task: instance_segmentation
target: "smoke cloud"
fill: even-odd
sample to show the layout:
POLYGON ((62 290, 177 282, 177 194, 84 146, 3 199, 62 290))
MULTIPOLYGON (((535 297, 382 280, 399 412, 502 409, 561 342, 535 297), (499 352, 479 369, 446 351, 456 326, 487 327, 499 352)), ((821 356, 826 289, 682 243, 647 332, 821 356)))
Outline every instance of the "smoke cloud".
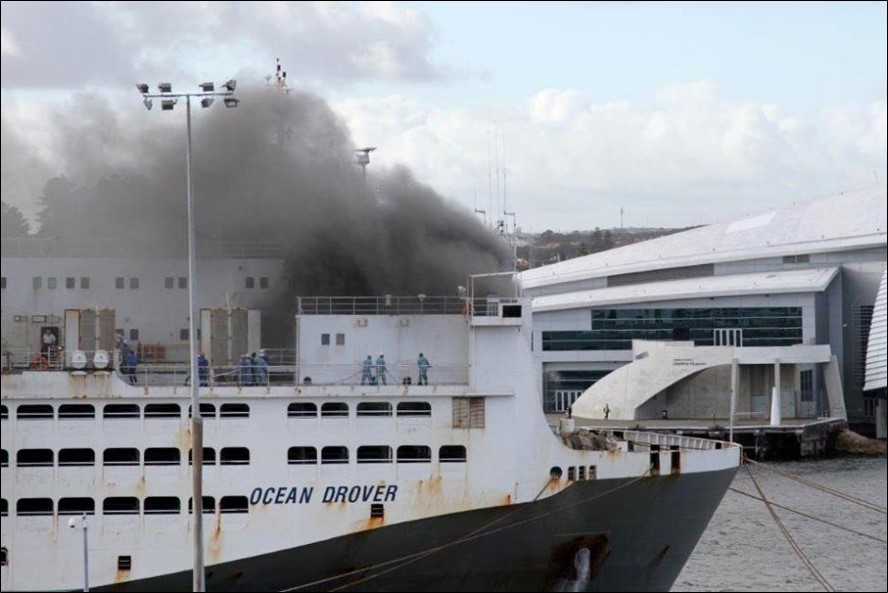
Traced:
MULTIPOLYGON (((406 167, 381 171, 369 164, 366 180, 355 163, 355 146, 346 128, 322 99, 307 93, 282 94, 259 90, 239 94, 241 106, 234 110, 215 105, 207 111, 193 105, 193 168, 198 248, 213 241, 267 241, 281 245, 288 269, 287 287, 267 309, 264 337, 274 342, 285 338, 271 328, 290 326, 285 321, 294 310, 295 295, 453 294, 469 273, 507 269, 510 255, 503 242, 468 212, 446 203, 435 191, 414 179, 406 167)), ((66 176, 54 178, 45 186, 39 233, 44 236, 125 238, 135 244, 152 244, 160 251, 171 245, 185 245, 184 123, 153 112, 140 121, 125 120, 108 105, 85 96, 76 107, 76 117, 59 115, 56 124, 66 176)))

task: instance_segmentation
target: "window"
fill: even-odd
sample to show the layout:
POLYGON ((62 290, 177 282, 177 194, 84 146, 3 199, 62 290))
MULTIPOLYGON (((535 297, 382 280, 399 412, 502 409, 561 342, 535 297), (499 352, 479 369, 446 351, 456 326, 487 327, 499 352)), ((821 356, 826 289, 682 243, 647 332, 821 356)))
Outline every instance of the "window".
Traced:
POLYGON ((51 467, 54 463, 54 452, 50 449, 21 449, 17 451, 16 463, 20 467, 51 467))
POLYGON ((485 407, 484 398, 477 397, 471 398, 453 398, 452 402, 453 408, 453 428, 484 428, 485 424, 485 407))
POLYGON ((431 405, 427 402, 400 402, 397 406, 397 416, 431 416, 431 405))
POLYGON ((95 407, 91 404, 60 404, 58 415, 59 419, 91 419, 95 418, 95 407))
POLYGON ((74 289, 76 286, 76 279, 73 277, 66 277, 66 289, 74 289))
POLYGON ((392 407, 390 403, 386 402, 360 402, 357 407, 357 416, 383 416, 388 417, 392 416, 392 407))
POLYGON ((115 288, 117 289, 121 289, 125 288, 125 279, 122 277, 116 277, 115 280, 115 288))
POLYGON ((42 277, 33 277, 32 281, 34 290, 43 288, 42 287, 42 277))
POLYGON ((249 503, 246 496, 224 496, 220 502, 220 513, 224 514, 241 513, 247 513, 249 509, 249 503))
POLYGON ((220 456, 220 465, 248 465, 250 462, 250 454, 249 449, 242 447, 227 447, 221 449, 220 456))
POLYGON ((6 449, 2 449, 1 451, 0 449, 0 467, 8 467, 9 463, 9 455, 7 450, 6 449))
POLYGON ((145 466, 172 465, 180 465, 180 450, 177 448, 146 448, 144 455, 144 462, 145 466))
MULTIPOLYGON (((202 514, 215 514, 215 498, 211 496, 202 496, 202 514)), ((193 515, 193 497, 189 497, 188 506, 188 513, 193 515)))
POLYGON ((139 278, 137 277, 130 277, 129 282, 130 289, 139 289, 139 278))
POLYGON ((95 503, 94 499, 86 497, 73 497, 69 498, 60 498, 58 504, 58 513, 60 516, 65 515, 72 515, 79 516, 85 513, 91 515, 95 515, 95 503))
POLYGON ((225 418, 242 417, 244 418, 249 417, 250 410, 248 405, 244 403, 227 403, 220 406, 220 417, 225 418))
POLYGON ((26 498, 17 500, 16 509, 16 513, 20 516, 40 516, 53 515, 53 500, 50 498, 26 498))
POLYGON ((169 277, 169 276, 164 278, 164 285, 165 289, 173 289, 175 285, 175 278, 173 277, 169 277))
POLYGON ((358 463, 392 463, 392 450, 390 446, 373 445, 371 446, 362 446, 358 447, 357 458, 358 463))
POLYGON ((138 449, 134 448, 106 448, 103 454, 103 466, 138 466, 140 463, 140 453, 138 449))
POLYGON ((298 446, 288 448, 288 464, 293 465, 298 465, 317 464, 317 451, 315 447, 307 446, 298 446))
POLYGON ((164 404, 160 403, 146 404, 144 418, 179 418, 181 415, 181 409, 178 404, 168 403, 164 404))
POLYGON ((136 328, 132 328, 129 333, 130 339, 130 340, 135 341, 139 340, 139 330, 136 328))
POLYGON ((17 409, 17 420, 25 420, 54 419, 54 411, 51 405, 37 404, 31 404, 27 405, 20 405, 17 409))
POLYGON ((798 255, 783 256, 783 264, 809 263, 810 259, 810 255, 806 254, 802 254, 798 255))
POLYGON ((288 417, 317 417, 317 406, 313 403, 292 403, 288 405, 287 413, 288 417))
POLYGON ((431 450, 429 446, 413 445, 403 445, 398 447, 397 452, 397 463, 431 463, 431 450))
POLYGON ((325 333, 321 335, 321 345, 326 346, 330 345, 330 334, 326 333, 325 333))
POLYGON ((805 370, 800 372, 800 401, 805 402, 813 402, 813 370, 805 370))
POLYGON ((440 447, 439 454, 439 461, 442 463, 466 463, 466 448, 461 445, 445 445, 440 447))
POLYGON ((83 289, 89 289, 90 287, 90 278, 88 277, 80 277, 80 288, 83 289))
POLYGON ((328 446, 322 448, 322 464, 347 464, 349 460, 348 448, 343 446, 328 446))
POLYGON ((60 467, 71 466, 93 466, 95 463, 95 451, 88 448, 71 448, 67 449, 61 449, 58 454, 58 463, 60 467))
MULTIPOLYGON (((216 453, 214 448, 204 447, 203 452, 202 465, 215 465, 216 459, 216 453)), ((189 453, 188 457, 189 465, 193 465, 193 450, 189 448, 189 453)))
POLYGON ((107 419, 124 418, 140 418, 140 410, 138 404, 106 404, 103 409, 103 418, 107 419))
POLYGON ((348 403, 340 402, 330 402, 322 404, 321 413, 321 417, 348 417, 349 413, 348 403))
POLYGON ((108 497, 103 500, 103 514, 108 515, 138 515, 140 511, 139 499, 135 497, 108 497))
POLYGON ((255 282, 253 277, 246 277, 245 282, 245 287, 248 289, 253 289, 254 287, 255 282))
POLYGON ((268 289, 269 287, 269 278, 267 277, 260 277, 260 279, 259 283, 260 289, 268 289))
POLYGON ((57 281, 56 277, 48 277, 47 280, 47 288, 49 289, 53 289, 53 290, 57 288, 57 281))
POLYGON ((339 346, 344 346, 345 344, 345 334, 343 333, 337 333, 336 336, 336 345, 339 346))
POLYGON ((632 339, 659 340, 693 340, 697 346, 714 346, 715 329, 733 329, 742 330, 743 346, 785 346, 802 343, 802 311, 800 307, 764 307, 726 308, 626 309, 595 309, 591 311, 591 329, 587 331, 543 331, 542 336, 543 351, 616 350, 630 349, 632 339))
POLYGON ((503 318, 522 318, 522 305, 503 305, 502 310, 502 314, 503 318))
MULTIPOLYGON (((0 499, 0 516, 4 517, 8 516, 8 509, 9 507, 7 499, 3 498, 4 499, 0 499)), ((4 550, 5 553, 5 547, 3 550, 4 550)))
POLYGON ((0 420, 8 420, 9 415, 8 408, 6 405, 2 405, 1 407, 0 405, 0 420))
POLYGON ((171 497, 156 496, 152 497, 146 497, 144 501, 144 515, 180 514, 181 510, 180 499, 177 497, 171 497))
POLYGON ((180 340, 185 341, 189 340, 189 330, 186 328, 182 329, 180 329, 179 334, 179 338, 180 340))
POLYGON ((0 288, 5 289, 7 288, 7 278, 5 277, 0 277, 0 288))
POLYGON ((181 289, 187 289, 188 286, 187 277, 181 276, 183 277, 178 277, 178 288, 181 289))

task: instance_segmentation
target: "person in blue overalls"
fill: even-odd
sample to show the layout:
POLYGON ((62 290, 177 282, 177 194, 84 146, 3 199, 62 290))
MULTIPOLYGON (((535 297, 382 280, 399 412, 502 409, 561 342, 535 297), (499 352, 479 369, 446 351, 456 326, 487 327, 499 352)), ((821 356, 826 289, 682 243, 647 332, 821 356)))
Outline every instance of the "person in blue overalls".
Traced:
POLYGON ((373 380, 372 369, 373 364, 371 355, 367 355, 366 359, 363 361, 362 372, 361 385, 365 385, 365 383, 371 385, 373 384, 373 380))
POLYGON ((209 384, 208 380, 209 374, 209 365, 208 360, 202 352, 198 356, 197 361, 199 381, 199 386, 208 386, 209 384))
POLYGON ((377 384, 387 385, 386 376, 386 364, 384 359, 384 355, 380 353, 376 361, 377 373, 377 384))
POLYGON ((127 368, 129 379, 129 384, 137 384, 137 376, 136 376, 138 361, 138 355, 134 349, 130 349, 127 355, 127 368))
POLYGON ((417 362, 419 372, 418 385, 428 385, 428 379, 427 375, 428 369, 431 366, 429 361, 421 352, 418 357, 417 362))

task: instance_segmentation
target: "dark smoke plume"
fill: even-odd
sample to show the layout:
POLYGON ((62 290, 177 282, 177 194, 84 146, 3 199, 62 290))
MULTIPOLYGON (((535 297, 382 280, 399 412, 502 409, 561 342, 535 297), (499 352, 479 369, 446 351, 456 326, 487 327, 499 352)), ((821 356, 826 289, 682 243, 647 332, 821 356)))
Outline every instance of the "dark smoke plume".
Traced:
MULTIPOLYGON (((242 93, 240 109, 194 109, 193 165, 198 244, 214 240, 275 242, 282 246, 289 274, 288 285, 271 309, 264 338, 283 339, 270 330, 276 325, 285 326, 296 295, 453 295, 468 273, 498 271, 508 267, 509 254, 503 243, 468 212, 448 205, 432 189, 416 181, 404 167, 382 172, 371 164, 365 181, 355 162, 355 147, 346 128, 323 100, 306 93, 279 94, 270 90, 242 93)), ((140 130, 124 124, 110 108, 84 99, 75 119, 58 117, 67 177, 50 180, 45 189, 40 235, 49 236, 126 238, 136 243, 149 242, 158 247, 183 244, 185 236, 184 122, 162 125, 154 112, 140 130)))

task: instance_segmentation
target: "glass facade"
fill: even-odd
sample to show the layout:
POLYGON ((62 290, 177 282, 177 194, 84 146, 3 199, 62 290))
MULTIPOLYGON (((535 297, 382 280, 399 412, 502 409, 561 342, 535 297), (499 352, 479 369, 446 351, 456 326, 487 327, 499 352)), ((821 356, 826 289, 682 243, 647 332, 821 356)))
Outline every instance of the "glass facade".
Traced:
POLYGON ((715 330, 740 329, 741 346, 786 346, 802 343, 802 307, 758 307, 754 308, 690 308, 668 309, 600 309, 591 311, 591 331, 543 331, 542 336, 542 347, 544 351, 621 350, 631 349, 632 339, 653 340, 677 340, 692 341, 699 346, 715 346, 715 330))
POLYGON ((544 402, 544 411, 548 413, 557 412, 564 412, 588 388, 610 372, 602 370, 564 370, 560 371, 545 371, 544 376, 545 389, 544 402))

